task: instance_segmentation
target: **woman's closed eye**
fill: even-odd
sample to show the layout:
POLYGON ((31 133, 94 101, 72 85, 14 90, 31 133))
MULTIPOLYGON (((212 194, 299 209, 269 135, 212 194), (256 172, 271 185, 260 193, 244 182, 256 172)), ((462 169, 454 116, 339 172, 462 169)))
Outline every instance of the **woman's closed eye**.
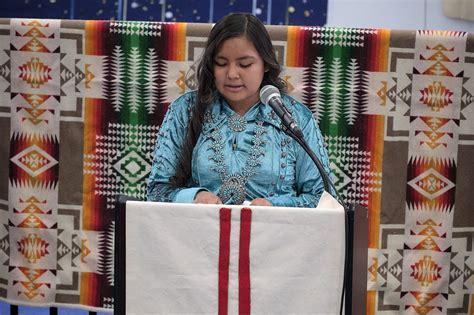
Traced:
MULTIPOLYGON (((219 62, 215 61, 214 64, 219 67, 224 67, 228 65, 227 63, 219 62)), ((253 63, 250 63, 246 64, 239 64, 239 67, 244 68, 248 68, 253 65, 251 64, 253 63)))
POLYGON ((219 67, 223 67, 227 65, 227 63, 225 63, 214 61, 214 64, 219 67))

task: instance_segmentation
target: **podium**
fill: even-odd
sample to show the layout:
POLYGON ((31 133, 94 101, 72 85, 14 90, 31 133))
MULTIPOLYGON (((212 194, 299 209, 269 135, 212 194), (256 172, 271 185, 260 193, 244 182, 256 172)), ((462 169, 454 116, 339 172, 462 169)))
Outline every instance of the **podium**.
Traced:
MULTIPOLYGON (((319 209, 159 203, 120 200, 116 209, 115 270, 115 314, 326 314, 338 314, 343 280, 345 242, 344 211, 319 209)), ((345 313, 365 314, 367 262, 367 248, 362 239, 358 246, 350 246, 351 257, 358 255, 359 261, 350 259, 350 268, 353 272, 347 288, 351 292, 345 297, 350 306, 345 313)), ((364 228, 360 221, 358 227, 364 235, 364 228)), ((355 220, 365 217, 356 213, 355 220)))

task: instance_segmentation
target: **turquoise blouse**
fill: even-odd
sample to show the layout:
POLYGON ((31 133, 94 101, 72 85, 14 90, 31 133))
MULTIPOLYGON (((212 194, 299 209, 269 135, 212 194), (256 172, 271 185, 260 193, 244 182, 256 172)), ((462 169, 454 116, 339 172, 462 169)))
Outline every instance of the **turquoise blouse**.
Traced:
MULTIPOLYGON (((225 101, 219 97, 206 111, 203 127, 192 155, 192 175, 188 187, 172 188, 169 183, 169 178, 174 176, 182 142, 186 137, 191 107, 197 94, 196 91, 191 91, 176 99, 169 108, 158 135, 150 177, 147 184, 147 199, 151 201, 191 203, 198 191, 207 190, 221 197, 232 191, 232 186, 222 184, 233 175, 243 183, 245 200, 250 201, 256 198, 266 198, 275 206, 298 207, 315 207, 324 189, 322 179, 314 163, 300 145, 283 131, 279 119, 270 107, 258 102, 241 117, 236 114, 225 101)), ((283 102, 300 127, 308 144, 320 159, 326 170, 330 174, 328 157, 319 128, 309 109, 288 95, 282 95, 283 102)), ((235 203, 236 199, 231 199, 224 203, 235 203)))

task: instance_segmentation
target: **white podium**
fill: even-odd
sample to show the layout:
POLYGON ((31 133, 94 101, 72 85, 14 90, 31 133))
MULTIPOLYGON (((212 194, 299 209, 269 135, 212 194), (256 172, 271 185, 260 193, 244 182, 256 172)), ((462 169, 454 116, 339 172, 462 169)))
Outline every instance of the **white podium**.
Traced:
POLYGON ((148 202, 128 201, 117 217, 116 228, 116 291, 115 314, 338 314, 343 280, 344 258, 344 210, 266 207, 154 203, 148 202))

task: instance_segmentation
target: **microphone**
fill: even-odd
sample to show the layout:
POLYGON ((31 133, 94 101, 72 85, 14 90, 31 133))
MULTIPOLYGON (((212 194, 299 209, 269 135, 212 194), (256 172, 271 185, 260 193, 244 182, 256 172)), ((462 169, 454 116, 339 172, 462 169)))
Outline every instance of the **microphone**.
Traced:
POLYGON ((271 107, 276 114, 281 119, 282 123, 288 130, 299 138, 303 138, 303 134, 301 130, 291 115, 287 110, 283 104, 281 96, 279 90, 275 86, 269 85, 265 85, 260 91, 260 99, 262 103, 271 107))

